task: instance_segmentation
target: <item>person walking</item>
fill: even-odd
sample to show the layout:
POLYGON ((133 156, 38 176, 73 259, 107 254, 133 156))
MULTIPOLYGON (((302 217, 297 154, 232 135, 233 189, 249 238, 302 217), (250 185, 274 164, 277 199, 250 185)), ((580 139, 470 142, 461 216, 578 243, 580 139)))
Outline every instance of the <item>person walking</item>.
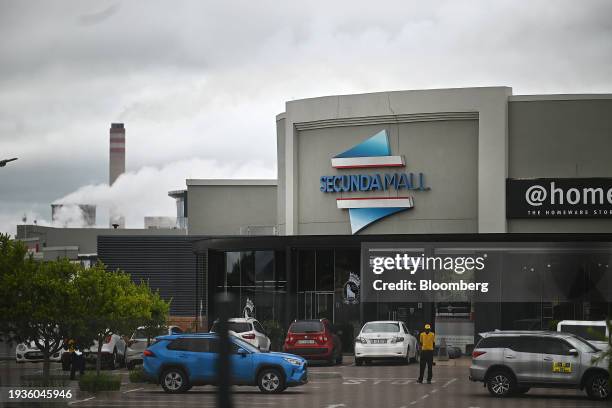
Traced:
POLYGON ((420 374, 417 383, 422 383, 426 365, 428 369, 427 383, 431 385, 432 376, 433 356, 435 345, 435 333, 431 331, 431 327, 430 324, 425 324, 424 328, 424 332, 421 332, 419 336, 419 343, 421 348, 420 359, 420 374))
POLYGON ((84 374, 85 368, 85 360, 83 352, 81 347, 77 343, 75 339, 70 339, 68 343, 68 351, 70 354, 70 380, 75 380, 75 374, 77 370, 81 376, 84 374))

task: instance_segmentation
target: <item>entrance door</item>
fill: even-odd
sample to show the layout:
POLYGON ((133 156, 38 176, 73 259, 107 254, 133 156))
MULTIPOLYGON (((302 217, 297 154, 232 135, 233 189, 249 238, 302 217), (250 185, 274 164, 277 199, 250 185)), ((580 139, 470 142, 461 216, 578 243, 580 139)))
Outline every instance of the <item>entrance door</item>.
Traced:
POLYGON ((311 291, 309 292, 304 292, 304 319, 313 319, 326 318, 333 322, 334 300, 334 292, 319 292, 311 291))

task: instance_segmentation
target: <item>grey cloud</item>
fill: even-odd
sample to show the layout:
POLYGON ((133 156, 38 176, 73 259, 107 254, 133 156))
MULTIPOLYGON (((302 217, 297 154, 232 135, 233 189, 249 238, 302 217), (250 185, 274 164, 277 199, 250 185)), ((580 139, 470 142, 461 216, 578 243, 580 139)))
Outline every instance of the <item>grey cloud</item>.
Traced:
MULTIPOLYGON (((108 128, 111 121, 125 121, 127 130, 127 167, 135 173, 144 166, 162 166, 195 158, 235 164, 259 159, 270 170, 275 164, 275 114, 283 111, 286 100, 323 95, 401 89, 495 85, 511 85, 516 93, 611 92, 612 80, 612 1, 531 1, 525 4, 514 1, 421 2, 411 1, 348 2, 196 1, 107 1, 90 2, 72 1, 0 1, 0 152, 21 157, 11 174, 0 169, 0 216, 16 205, 46 208, 50 202, 84 185, 105 183, 108 157, 108 128)), ((177 186, 186 178, 176 171, 177 186)))
POLYGON ((98 24, 106 20, 115 14, 119 9, 119 4, 113 4, 100 11, 88 14, 84 14, 78 17, 78 22, 83 25, 91 25, 98 24))

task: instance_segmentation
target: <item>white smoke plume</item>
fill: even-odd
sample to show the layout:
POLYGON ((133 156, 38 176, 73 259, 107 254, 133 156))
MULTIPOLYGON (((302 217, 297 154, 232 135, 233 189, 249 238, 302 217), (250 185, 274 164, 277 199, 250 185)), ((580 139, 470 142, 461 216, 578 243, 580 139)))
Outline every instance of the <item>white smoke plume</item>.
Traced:
POLYGON ((160 167, 146 166, 134 171, 129 171, 120 176, 111 187, 106 183, 87 185, 54 201, 55 204, 64 204, 56 215, 56 220, 52 222, 49 215, 42 215, 40 211, 28 210, 0 214, 0 231, 15 235, 16 225, 25 223, 57 227, 82 227, 86 224, 81 211, 77 204, 90 204, 96 206, 96 227, 109 228, 109 213, 111 209, 124 216, 127 228, 144 228, 144 216, 176 216, 176 202, 167 195, 168 191, 186 189, 185 180, 191 178, 214 179, 276 179, 275 163, 270 164, 255 160, 241 163, 206 160, 194 158, 169 163, 160 167))
POLYGON ((54 202, 65 204, 92 204, 97 206, 97 216, 96 225, 100 227, 108 227, 108 215, 111 210, 115 213, 125 217, 126 228, 144 228, 144 216, 176 216, 176 205, 174 200, 168 196, 168 191, 186 189, 185 180, 191 178, 222 179, 257 178, 276 179, 276 171, 273 165, 266 165, 260 161, 244 162, 237 165, 233 163, 221 163, 215 160, 190 159, 167 164, 160 168, 147 166, 133 172, 127 172, 120 176, 111 187, 107 183, 84 186, 54 202))

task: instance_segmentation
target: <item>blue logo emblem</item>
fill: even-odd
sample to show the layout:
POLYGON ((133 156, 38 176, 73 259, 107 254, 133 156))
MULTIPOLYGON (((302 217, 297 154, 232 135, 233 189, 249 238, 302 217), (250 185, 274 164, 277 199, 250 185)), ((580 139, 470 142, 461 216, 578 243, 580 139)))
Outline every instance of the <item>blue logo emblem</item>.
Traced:
MULTIPOLYGON (((412 208, 414 204, 413 196, 399 195, 400 190, 430 190, 426 187, 423 172, 418 174, 401 172, 378 174, 338 174, 331 176, 321 176, 320 181, 320 190, 325 193, 346 193, 397 190, 396 196, 372 196, 358 197, 352 196, 336 198, 337 208, 348 209, 352 234, 355 234, 374 222, 393 214, 412 208)), ((359 144, 335 156, 331 160, 332 167, 338 169, 391 168, 401 168, 405 167, 404 157, 400 156, 392 156, 387 131, 382 130, 359 144)))

